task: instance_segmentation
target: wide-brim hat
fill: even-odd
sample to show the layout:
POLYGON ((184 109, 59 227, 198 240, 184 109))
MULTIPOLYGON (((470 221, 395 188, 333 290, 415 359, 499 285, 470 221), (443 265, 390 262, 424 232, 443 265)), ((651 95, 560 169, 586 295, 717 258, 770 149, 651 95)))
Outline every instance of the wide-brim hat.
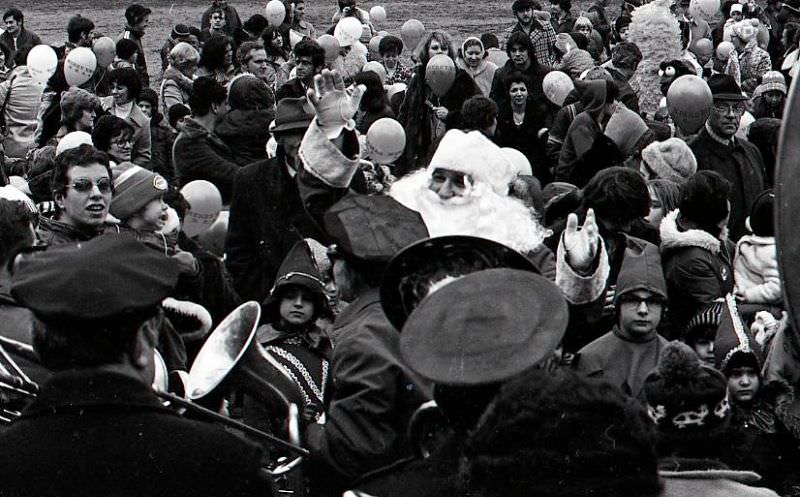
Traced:
POLYGON ((425 298, 410 315, 403 328, 400 341, 401 355, 408 365, 420 375, 438 384, 456 386, 480 385, 500 382, 512 378, 551 356, 562 339, 568 322, 567 304, 556 285, 544 277, 528 271, 501 268, 475 272, 447 284, 425 298))
POLYGON ((425 280, 453 278, 478 271, 496 268, 508 268, 539 273, 536 266, 528 259, 514 249, 490 240, 473 236, 453 235, 425 239, 408 246, 396 255, 389 263, 383 276, 380 289, 381 305, 388 319, 398 330, 402 329, 409 315, 414 309, 416 304, 426 296, 416 294, 420 291, 427 291, 429 284, 425 284, 425 280), (420 289, 416 283, 422 283, 424 288, 420 289))
POLYGON ((308 107, 308 103, 305 97, 297 98, 285 98, 280 100, 277 104, 275 116, 275 125, 271 130, 272 133, 302 129, 307 129, 314 118, 314 114, 308 107))
POLYGON ((708 85, 712 93, 713 100, 747 101, 748 97, 742 94, 741 88, 736 82, 733 76, 725 74, 715 74, 710 77, 708 81, 708 85))

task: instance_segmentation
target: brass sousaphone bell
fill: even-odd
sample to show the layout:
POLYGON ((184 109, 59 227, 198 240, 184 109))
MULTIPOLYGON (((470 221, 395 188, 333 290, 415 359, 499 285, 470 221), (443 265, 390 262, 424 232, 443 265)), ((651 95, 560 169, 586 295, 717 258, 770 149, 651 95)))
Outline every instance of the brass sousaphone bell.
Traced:
POLYGON ((234 388, 240 388, 264 402, 277 414, 285 418, 289 415, 290 405, 303 406, 303 398, 298 386, 284 373, 282 366, 264 352, 256 343, 255 336, 261 313, 260 305, 254 300, 243 304, 228 315, 209 336, 193 363, 190 371, 187 391, 189 400, 198 401, 220 394, 234 388))

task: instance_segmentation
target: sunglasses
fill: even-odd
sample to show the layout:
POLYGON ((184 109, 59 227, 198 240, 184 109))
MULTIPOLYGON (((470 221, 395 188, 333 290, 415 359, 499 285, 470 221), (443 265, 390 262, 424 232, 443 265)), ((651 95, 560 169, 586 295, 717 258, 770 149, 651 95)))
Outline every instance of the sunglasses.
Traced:
POLYGON ((82 193, 87 193, 91 191, 96 184, 99 191, 104 194, 112 191, 112 183, 110 179, 106 178, 102 178, 95 182, 88 179, 78 179, 72 182, 70 186, 77 192, 82 193))

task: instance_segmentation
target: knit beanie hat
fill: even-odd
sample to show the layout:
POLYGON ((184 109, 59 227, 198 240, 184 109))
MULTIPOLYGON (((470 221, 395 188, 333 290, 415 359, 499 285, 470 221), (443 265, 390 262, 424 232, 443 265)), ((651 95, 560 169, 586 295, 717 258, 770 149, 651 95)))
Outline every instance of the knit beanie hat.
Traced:
MULTIPOLYGON (((642 150, 642 159, 646 164, 642 165, 652 171, 652 176, 673 181, 679 184, 683 183, 697 171, 697 164, 695 156, 684 140, 677 138, 670 138, 664 141, 652 143, 642 150)), ((649 179, 657 179, 653 177, 649 179)))
POLYGON ((717 369, 726 374, 733 368, 746 365, 760 371, 762 356, 761 348, 755 340, 750 329, 742 322, 734 297, 729 294, 725 299, 720 322, 714 344, 714 352, 717 369))
POLYGON ((727 380, 720 372, 701 363, 699 358, 691 348, 683 343, 675 341, 669 343, 662 353, 657 367, 646 378, 644 388, 647 404, 648 414, 662 432, 679 432, 683 434, 710 430, 724 423, 729 414, 729 406, 727 400, 727 380))
POLYGON ((167 192, 168 186, 166 180, 161 176, 138 166, 132 166, 119 175, 114 181, 114 194, 109 211, 115 217, 123 221, 127 219, 153 200, 162 196, 167 192))
POLYGON ((787 89, 784 75, 778 71, 768 71, 762 75, 762 83, 754 90, 754 96, 759 96, 768 91, 778 91, 785 95, 787 94, 787 89))
POLYGON ((775 200, 775 195, 774 190, 768 189, 757 196, 752 205, 749 220, 750 228, 755 235, 759 236, 770 237, 775 236, 774 204, 775 200))
POLYGON ((228 87, 228 101, 232 110, 271 110, 274 106, 275 102, 271 91, 267 85, 260 79, 250 74, 243 74, 233 78, 228 87))
POLYGON ((639 114, 629 109, 623 105, 618 105, 614 113, 608 121, 604 134, 612 140, 617 146, 623 157, 627 158, 634 153, 636 146, 639 141, 649 130, 648 126, 639 114))
POLYGON ((60 139, 56 148, 56 156, 57 156, 66 151, 80 146, 84 144, 93 145, 92 137, 90 134, 83 131, 73 131, 65 135, 60 139))

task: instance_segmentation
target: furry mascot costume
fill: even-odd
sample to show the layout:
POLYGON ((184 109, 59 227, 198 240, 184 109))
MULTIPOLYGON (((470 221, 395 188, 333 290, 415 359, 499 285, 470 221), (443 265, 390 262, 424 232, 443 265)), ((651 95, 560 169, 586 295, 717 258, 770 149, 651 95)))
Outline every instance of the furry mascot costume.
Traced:
POLYGON ((647 4, 635 9, 632 14, 632 21, 629 28, 628 41, 635 43, 641 51, 643 58, 630 81, 632 88, 638 93, 641 111, 651 118, 658 108, 662 95, 660 86, 661 80, 659 73, 660 63, 680 58, 682 53, 680 28, 677 20, 669 8, 670 0, 656 0, 655 2, 647 4))

